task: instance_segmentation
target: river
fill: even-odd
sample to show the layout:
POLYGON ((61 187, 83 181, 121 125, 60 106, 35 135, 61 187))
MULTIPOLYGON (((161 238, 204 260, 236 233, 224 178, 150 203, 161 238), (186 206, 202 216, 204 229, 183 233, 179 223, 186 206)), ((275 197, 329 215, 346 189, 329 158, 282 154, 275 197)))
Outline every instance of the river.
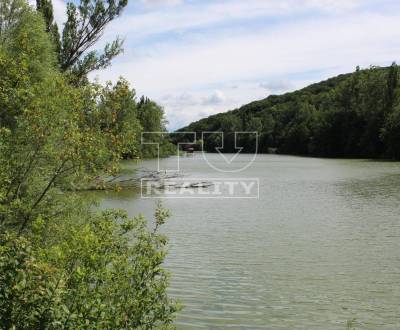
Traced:
MULTIPOLYGON (((345 322, 353 318, 357 320, 356 329, 400 330, 400 163, 362 160, 339 160, 270 155, 259 155, 253 163, 250 155, 239 155, 235 160, 236 164, 250 164, 245 170, 235 173, 220 172, 210 165, 200 153, 190 157, 180 158, 180 171, 188 178, 253 178, 259 180, 259 198, 197 198, 193 197, 164 199, 164 205, 171 210, 172 215, 163 230, 169 237, 169 253, 165 265, 172 272, 170 295, 180 300, 184 306, 176 322, 178 329, 300 329, 336 330, 345 329, 345 322)), ((153 198, 141 198, 140 193, 126 191, 121 193, 100 193, 102 208, 125 208, 131 216, 141 213, 151 218, 155 203, 153 198)), ((138 164, 128 162, 124 164, 126 171, 139 167, 157 169, 157 160, 149 160, 138 164)), ((208 154, 207 159, 221 167, 225 161, 219 154, 208 154)), ((177 157, 160 160, 161 169, 176 165, 177 157)))

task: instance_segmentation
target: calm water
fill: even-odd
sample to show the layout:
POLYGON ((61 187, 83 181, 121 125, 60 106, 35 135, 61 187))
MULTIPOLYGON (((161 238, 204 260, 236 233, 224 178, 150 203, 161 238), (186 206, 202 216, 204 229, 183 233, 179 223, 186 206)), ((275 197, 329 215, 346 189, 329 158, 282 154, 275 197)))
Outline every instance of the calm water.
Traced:
MULTIPOLYGON (((171 210, 172 216, 164 230, 170 238, 170 250, 166 266, 172 271, 171 295, 181 301, 185 307, 176 321, 179 329, 344 329, 345 321, 354 318, 358 321, 357 329, 400 329, 400 163, 380 162, 357 160, 334 160, 266 155, 260 155, 250 168, 238 174, 220 173, 211 168, 199 155, 181 160, 181 171, 188 177, 248 177, 260 179, 260 199, 215 200, 205 199, 173 199, 165 201, 165 206, 171 210)), ((142 213, 151 217, 155 201, 150 199, 141 199, 137 193, 125 192, 120 194, 110 193, 102 194, 102 207, 124 208, 132 215, 142 213)), ((145 161, 138 166, 155 169, 157 161, 145 161)), ((175 164, 176 158, 161 160, 161 166, 175 164)), ((249 156, 242 155, 235 160, 244 164, 249 161, 249 156)), ((223 159, 218 155, 209 155, 213 161, 223 163, 223 159)), ((139 165, 126 163, 128 170, 139 165)))

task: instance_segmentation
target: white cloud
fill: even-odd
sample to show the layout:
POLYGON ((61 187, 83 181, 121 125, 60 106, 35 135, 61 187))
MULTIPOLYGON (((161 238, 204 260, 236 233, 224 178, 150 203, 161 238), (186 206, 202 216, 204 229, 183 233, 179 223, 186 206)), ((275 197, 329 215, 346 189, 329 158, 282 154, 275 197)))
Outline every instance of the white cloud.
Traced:
POLYGON ((219 90, 215 90, 210 96, 204 98, 202 104, 205 105, 213 105, 220 104, 224 102, 226 98, 223 92, 219 90))
POLYGON ((114 79, 121 75, 127 77, 138 91, 155 99, 165 106, 172 127, 176 128, 205 114, 211 114, 231 109, 253 100, 275 93, 302 87, 311 82, 337 74, 352 71, 356 65, 367 66, 371 64, 389 64, 394 60, 399 60, 400 48, 400 16, 399 11, 377 13, 367 8, 359 11, 359 6, 374 4, 373 0, 358 1, 354 0, 285 0, 281 1, 263 0, 240 1, 239 0, 206 2, 203 6, 182 4, 175 9, 154 10, 135 15, 129 14, 115 23, 111 33, 126 31, 126 55, 109 69, 99 74, 101 80, 114 79), (261 24, 252 25, 259 16, 261 24), (160 35, 169 31, 175 32, 160 35))
POLYGON ((183 0, 142 0, 142 3, 150 5, 177 5, 183 3, 183 0))
POLYGON ((185 92, 183 93, 174 95, 168 94, 156 99, 156 101, 164 105, 165 110, 170 122, 170 128, 175 129, 181 127, 190 122, 215 113, 223 111, 225 107, 232 106, 236 102, 231 98, 227 98, 224 92, 219 90, 216 90, 210 94, 205 95, 207 91, 197 91, 190 93, 185 92))
MULTIPOLYGON (((138 14, 134 13, 126 13, 119 21, 113 24, 111 33, 115 34, 128 35, 133 34, 133 38, 144 37, 158 33, 175 32, 204 27, 229 21, 260 18, 265 16, 269 17, 286 16, 309 12, 312 10, 318 10, 327 12, 327 13, 347 11, 371 0, 282 0, 249 0, 245 1, 239 0, 220 1, 206 1, 198 3, 192 2, 186 3, 177 9, 175 8, 168 9, 164 8, 157 9, 138 14)), ((171 4, 176 5, 185 3, 181 0, 141 0, 148 4, 171 4)))
POLYGON ((272 93, 286 91, 292 88, 292 84, 290 81, 284 80, 270 80, 272 81, 263 82, 259 84, 260 87, 272 93))
MULTIPOLYGON (((66 20, 67 16, 66 15, 66 3, 62 0, 52 0, 53 7, 53 11, 54 19, 58 26, 61 33, 63 25, 66 20)), ((28 0, 28 2, 31 6, 36 7, 36 0, 28 0)))
POLYGON ((126 75, 137 83, 138 88, 148 91, 161 92, 167 90, 186 90, 190 87, 203 86, 207 84, 216 84, 227 81, 253 80, 259 77, 275 77, 300 72, 316 70, 324 70, 331 67, 340 67, 350 70, 358 64, 365 65, 397 59, 400 49, 400 45, 393 42, 400 37, 400 17, 384 17, 377 15, 365 15, 348 19, 320 20, 293 25, 277 29, 265 29, 254 33, 225 35, 217 39, 203 40, 196 43, 153 46, 153 51, 157 56, 144 56, 131 59, 125 59, 101 76, 115 79, 118 75, 126 75))
POLYGON ((53 4, 53 6, 54 18, 58 25, 61 31, 62 28, 67 18, 66 11, 66 3, 62 0, 52 0, 53 4))

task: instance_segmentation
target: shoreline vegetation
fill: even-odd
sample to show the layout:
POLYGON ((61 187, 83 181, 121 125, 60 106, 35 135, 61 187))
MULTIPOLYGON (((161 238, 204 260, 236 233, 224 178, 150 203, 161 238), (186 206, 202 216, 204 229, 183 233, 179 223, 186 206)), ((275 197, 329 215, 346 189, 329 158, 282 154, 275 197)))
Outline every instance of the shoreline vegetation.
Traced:
POLYGON ((101 177, 95 179, 90 185, 80 190, 113 190, 118 191, 140 187, 140 183, 143 179, 161 183, 162 181, 180 178, 184 175, 177 173, 172 174, 168 174, 162 171, 156 171, 140 168, 135 171, 129 175, 123 174, 112 176, 107 178, 101 177))
MULTIPOLYGON (((144 96, 137 100, 135 92, 122 77, 116 84, 90 82, 87 76, 90 72, 107 67, 122 50, 122 42, 118 39, 104 47, 103 52, 90 51, 109 23, 119 16, 127 4, 126 0, 94 0, 69 3, 67 7, 67 20, 61 35, 54 21, 51 0, 38 0, 36 10, 24 0, 2 0, 0 4, 0 255, 0 328, 5 329, 128 329, 173 328, 173 321, 180 305, 168 296, 169 274, 163 267, 168 239, 158 231, 170 215, 161 204, 155 205, 153 227, 140 215, 130 219, 124 210, 94 211, 95 202, 81 197, 77 188, 91 185, 99 177, 111 177, 119 175, 121 159, 154 158, 157 150, 153 145, 141 145, 141 133, 151 131, 164 132, 166 123, 163 108, 144 96)), ((171 142, 156 136, 150 142, 160 143, 167 149, 171 142)))

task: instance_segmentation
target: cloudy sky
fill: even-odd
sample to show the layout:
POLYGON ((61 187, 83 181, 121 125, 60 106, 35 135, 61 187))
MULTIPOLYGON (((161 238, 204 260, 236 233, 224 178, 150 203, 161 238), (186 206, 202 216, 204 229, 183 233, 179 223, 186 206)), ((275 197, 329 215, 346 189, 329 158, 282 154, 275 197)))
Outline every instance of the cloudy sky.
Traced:
MULTIPOLYGON (((128 79, 139 95, 145 94, 160 103, 165 109, 172 130, 205 116, 234 108, 254 100, 296 89, 341 73, 353 71, 357 65, 364 67, 371 65, 387 65, 400 59, 400 1, 395 0, 170 0, 130 0, 124 14, 108 28, 101 43, 119 36, 125 39, 125 53, 114 61, 113 66, 94 75, 101 81, 116 80, 120 75, 128 79)), ((58 21, 62 22, 65 3, 61 0, 53 0, 58 21)))

